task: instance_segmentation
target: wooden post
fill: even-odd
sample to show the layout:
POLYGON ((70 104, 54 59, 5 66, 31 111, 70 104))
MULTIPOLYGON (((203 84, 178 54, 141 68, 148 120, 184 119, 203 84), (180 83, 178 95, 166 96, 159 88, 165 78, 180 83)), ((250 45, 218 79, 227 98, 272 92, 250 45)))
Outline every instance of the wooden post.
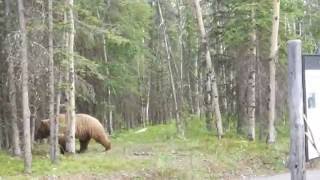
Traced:
POLYGON ((302 65, 301 44, 301 40, 289 40, 288 43, 288 68, 289 100, 288 98, 289 106, 290 130, 291 140, 290 147, 290 151, 289 168, 291 172, 291 180, 305 180, 306 175, 305 170, 305 136, 303 114, 303 99, 302 76, 302 65))

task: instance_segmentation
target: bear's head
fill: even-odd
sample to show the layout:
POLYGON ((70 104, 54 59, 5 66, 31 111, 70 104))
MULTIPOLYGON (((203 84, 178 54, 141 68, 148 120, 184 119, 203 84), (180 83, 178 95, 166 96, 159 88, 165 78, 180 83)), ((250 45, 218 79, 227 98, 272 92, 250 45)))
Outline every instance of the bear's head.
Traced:
POLYGON ((37 128, 35 136, 35 140, 42 139, 46 138, 50 136, 50 123, 49 119, 44 119, 46 120, 41 120, 40 123, 39 127, 37 128))

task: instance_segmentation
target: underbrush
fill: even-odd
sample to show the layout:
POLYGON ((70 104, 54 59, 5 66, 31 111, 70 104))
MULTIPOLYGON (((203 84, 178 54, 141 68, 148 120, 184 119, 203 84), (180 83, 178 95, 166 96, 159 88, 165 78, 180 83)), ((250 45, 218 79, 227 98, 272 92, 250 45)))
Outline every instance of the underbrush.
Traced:
MULTIPOLYGON (((112 136, 112 151, 104 152, 102 146, 92 141, 89 145, 89 149, 86 153, 69 156, 59 156, 59 162, 56 166, 51 164, 48 153, 49 146, 46 144, 35 144, 33 151, 32 177, 61 176, 66 176, 74 174, 93 174, 104 179, 129 173, 133 176, 142 177, 147 177, 147 174, 160 178, 199 179, 209 178, 216 179, 232 177, 274 173, 284 171, 289 148, 288 141, 288 132, 286 127, 280 127, 281 133, 278 133, 277 143, 270 145, 266 145, 264 141, 249 142, 245 138, 238 136, 233 132, 226 132, 225 136, 222 140, 218 140, 213 133, 209 133, 205 128, 204 121, 193 117, 187 118, 186 139, 176 138, 176 128, 173 123, 130 130, 125 132, 117 133, 112 136)), ((23 179, 29 177, 23 175, 23 159, 12 157, 5 152, 0 152, 0 177, 16 179, 23 179)))

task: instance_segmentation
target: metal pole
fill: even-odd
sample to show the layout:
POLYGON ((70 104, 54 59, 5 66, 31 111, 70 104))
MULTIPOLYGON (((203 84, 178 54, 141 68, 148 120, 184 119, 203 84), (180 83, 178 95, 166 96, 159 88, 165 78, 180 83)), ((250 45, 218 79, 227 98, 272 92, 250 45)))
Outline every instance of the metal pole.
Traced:
POLYGON ((290 157, 289 168, 291 172, 291 180, 306 180, 305 163, 305 136, 303 116, 303 99, 302 76, 302 65, 301 44, 301 40, 289 40, 288 43, 288 79, 289 89, 288 97, 289 107, 290 129, 291 140, 290 145, 290 157))

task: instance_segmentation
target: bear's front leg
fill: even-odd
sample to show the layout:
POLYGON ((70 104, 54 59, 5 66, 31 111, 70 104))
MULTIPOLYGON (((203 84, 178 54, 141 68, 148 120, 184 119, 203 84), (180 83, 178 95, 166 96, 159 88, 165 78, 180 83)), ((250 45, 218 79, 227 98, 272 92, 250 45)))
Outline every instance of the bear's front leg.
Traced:
POLYGON ((60 145, 60 153, 63 154, 65 153, 65 148, 60 145))
POLYGON ((59 135, 58 137, 58 141, 60 149, 60 153, 63 154, 66 152, 66 140, 64 136, 63 135, 59 135))
POLYGON ((90 141, 90 139, 86 140, 79 140, 80 144, 80 150, 76 152, 81 153, 82 153, 86 151, 89 143, 90 141))

